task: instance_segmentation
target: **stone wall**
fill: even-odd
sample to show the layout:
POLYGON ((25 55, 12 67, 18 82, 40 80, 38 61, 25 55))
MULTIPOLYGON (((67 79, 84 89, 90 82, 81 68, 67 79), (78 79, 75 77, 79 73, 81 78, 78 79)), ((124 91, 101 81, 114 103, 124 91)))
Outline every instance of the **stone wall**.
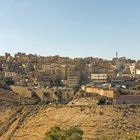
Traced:
POLYGON ((89 93, 98 94, 102 96, 103 96, 110 98, 115 98, 116 97, 118 93, 113 90, 109 89, 105 89, 94 87, 86 87, 85 90, 85 92, 89 93))

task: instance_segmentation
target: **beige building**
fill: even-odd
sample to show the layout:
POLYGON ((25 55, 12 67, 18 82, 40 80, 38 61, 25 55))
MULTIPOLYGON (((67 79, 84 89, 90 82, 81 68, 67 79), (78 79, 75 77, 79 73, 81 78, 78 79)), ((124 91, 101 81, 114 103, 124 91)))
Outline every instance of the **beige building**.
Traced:
POLYGON ((65 86, 72 87, 74 87, 80 84, 79 83, 78 77, 74 76, 76 77, 68 77, 67 80, 62 80, 62 84, 65 86))
POLYGON ((42 70, 45 71, 50 70, 50 65, 45 65, 43 63, 42 67, 42 70))
POLYGON ((14 72, 4 72, 5 77, 15 77, 16 75, 16 73, 14 72))
POLYGON ((8 64, 2 64, 2 67, 3 71, 8 71, 9 69, 8 64))
POLYGON ((67 66, 65 65, 61 65, 60 69, 61 71, 61 78, 63 79, 67 78, 66 77, 67 66))
POLYGON ((136 75, 138 75, 139 77, 140 73, 140 65, 136 65, 135 71, 136 69, 136 75))
POLYGON ((131 64, 129 67, 131 75, 135 75, 136 73, 136 71, 135 66, 136 68, 135 64, 131 64))
POLYGON ((140 75, 140 69, 136 69, 136 75, 140 75))
POLYGON ((69 77, 67 78, 68 86, 70 87, 77 86, 79 84, 78 77, 74 76, 76 77, 69 77))

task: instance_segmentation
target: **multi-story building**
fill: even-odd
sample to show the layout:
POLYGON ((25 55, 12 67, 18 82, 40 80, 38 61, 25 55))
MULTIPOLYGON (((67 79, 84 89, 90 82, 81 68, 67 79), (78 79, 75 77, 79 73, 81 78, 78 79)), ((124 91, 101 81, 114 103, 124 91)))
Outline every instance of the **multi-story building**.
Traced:
POLYGON ((67 80, 62 80, 62 84, 65 86, 72 87, 74 87, 79 85, 79 82, 78 77, 74 76, 76 77, 68 77, 67 80))
POLYGON ((9 67, 8 64, 4 63, 3 65, 2 63, 2 67, 3 71, 9 71, 9 67))
POLYGON ((14 72, 4 72, 5 77, 15 77, 16 75, 16 73, 14 72))
POLYGON ((102 82, 100 83, 104 82, 107 82, 107 79, 108 77, 106 73, 93 73, 95 74, 91 74, 91 80, 94 82, 102 82))
POLYGON ((135 72, 136 76, 140 76, 140 65, 138 64, 136 64, 135 68, 135 72))
POLYGON ((136 74, 136 66, 134 62, 132 65, 131 63, 129 67, 131 75, 135 76, 136 74))
POLYGON ((66 76, 67 69, 67 66, 65 65, 61 65, 60 69, 61 71, 61 77, 62 79, 66 79, 67 74, 66 76))

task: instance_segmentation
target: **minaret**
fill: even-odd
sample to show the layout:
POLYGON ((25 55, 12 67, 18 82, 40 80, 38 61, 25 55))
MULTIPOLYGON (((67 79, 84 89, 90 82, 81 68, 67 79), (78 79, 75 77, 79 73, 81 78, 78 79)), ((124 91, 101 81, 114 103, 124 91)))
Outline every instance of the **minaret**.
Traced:
POLYGON ((118 58, 118 52, 116 52, 116 58, 118 58))
POLYGON ((116 52, 116 62, 117 70, 121 69, 120 68, 119 63, 118 52, 116 52))

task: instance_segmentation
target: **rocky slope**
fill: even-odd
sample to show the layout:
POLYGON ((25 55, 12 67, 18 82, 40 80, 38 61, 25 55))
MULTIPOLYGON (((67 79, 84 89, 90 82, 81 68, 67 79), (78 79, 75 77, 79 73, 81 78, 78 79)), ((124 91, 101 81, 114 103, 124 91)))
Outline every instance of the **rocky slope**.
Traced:
POLYGON ((64 128, 72 126, 79 126, 84 132, 84 140, 91 140, 94 138, 101 136, 107 136, 113 140, 125 139, 127 137, 134 135, 138 135, 140 132, 140 106, 120 106, 55 106, 51 107, 43 106, 25 106, 18 108, 13 108, 3 109, 3 111, 0 111, 0 120, 2 120, 0 123, 1 124, 0 137, 1 140, 24 140, 28 139, 33 140, 41 140, 45 137, 45 132, 49 130, 52 126, 57 125, 64 128))
POLYGON ((29 98, 22 96, 19 94, 13 92, 12 90, 8 89, 0 88, 0 106, 12 106, 10 105, 14 106, 21 105, 25 104, 23 105, 31 104, 35 104, 37 102, 35 98, 29 98))
POLYGON ((140 135, 140 105, 129 105, 110 106, 112 105, 106 106, 98 106, 96 105, 94 97, 90 98, 91 97, 86 97, 77 99, 64 106, 59 105, 59 106, 35 105, 35 99, 26 98, 7 89, 0 88, 0 140, 24 140, 28 139, 33 140, 42 140, 45 136, 45 132, 49 130, 52 126, 57 125, 63 128, 66 128, 72 126, 79 126, 84 132, 84 140, 91 140, 98 137, 102 136, 106 136, 113 140, 125 140, 125 138, 135 135, 140 135))

